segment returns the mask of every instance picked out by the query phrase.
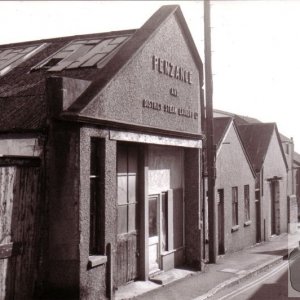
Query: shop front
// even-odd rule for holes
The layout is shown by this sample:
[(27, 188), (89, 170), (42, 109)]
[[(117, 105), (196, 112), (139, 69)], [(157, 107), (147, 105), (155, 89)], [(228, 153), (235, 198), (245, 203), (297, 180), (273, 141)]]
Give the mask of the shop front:
[(203, 107), (202, 74), (202, 63), (181, 12), (179, 6), (164, 6), (157, 12), (121, 46), (103, 66), (97, 77), (91, 82), (65, 77), (48, 78), (47, 89), (53, 120), (50, 127), (49, 152), (50, 188), (50, 213), (49, 288), (76, 292), (86, 299), (110, 297), (115, 289), (134, 280), (148, 280), (157, 274), (179, 266), (187, 265), (201, 269), (201, 210), (202, 136), (201, 120)]

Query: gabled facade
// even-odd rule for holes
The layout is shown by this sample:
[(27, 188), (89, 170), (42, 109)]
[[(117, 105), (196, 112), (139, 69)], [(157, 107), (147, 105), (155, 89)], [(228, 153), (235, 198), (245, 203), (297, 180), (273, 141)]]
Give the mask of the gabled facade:
[[(293, 162), (294, 150), (294, 143), (293, 138), (289, 138), (280, 133), (279, 134), (281, 143), (282, 143), (283, 152), (284, 152), (288, 166), (288, 173), (287, 192), (288, 196), (291, 196), (296, 194), (296, 189), (295, 182), (293, 178), (294, 176), (295, 178), (295, 172), (292, 165), (293, 165), (292, 160)], [(245, 125), (249, 124), (262, 123), (261, 121), (252, 117), (240, 115), (220, 110), (216, 109), (214, 109), (214, 117), (232, 117), (237, 125)]]
[[(297, 197), (297, 167), (295, 167), (295, 161), (294, 157), (297, 157), (297, 154), (294, 150), (294, 143), (293, 138), (288, 138), (279, 132), (279, 138), (281, 143), (282, 153), (284, 154), (288, 169), (287, 174), (286, 190), (288, 205), (287, 215), (288, 223), (288, 231), (292, 234), (297, 228), (298, 216), (299, 206), (300, 208), (299, 199), (300, 199), (299, 194)], [(257, 119), (251, 117), (239, 115), (220, 110), (214, 109), (214, 116), (228, 116), (232, 117), (237, 125), (264, 124)]]
[(288, 168), (276, 124), (274, 123), (258, 123), (254, 124), (237, 126), (246, 150), (248, 154), (253, 167), (257, 175), (256, 188), (256, 201), (258, 201), (260, 207), (259, 209), (260, 213), (258, 219), (261, 229), (258, 235), (258, 240), (268, 240), (272, 235), (287, 232), (288, 224), (287, 174)]
[[(27, 206), (26, 211), (32, 222), (27, 225), (20, 220), (18, 228), (26, 230), (30, 238), (23, 240), (23, 236), (12, 233), (13, 227), (7, 223), (6, 245), (27, 245), (18, 252), (12, 252), (5, 258), (9, 265), (16, 256), (21, 269), (26, 263), (23, 257), (30, 256), (32, 269), (26, 267), (19, 277), (10, 277), (18, 270), (1, 265), (1, 281), (6, 287), (0, 296), (17, 297), (17, 291), (12, 288), (17, 280), (23, 295), (46, 295), (87, 299), (102, 299), (112, 296), (116, 288), (134, 280), (147, 280), (159, 272), (168, 270), (177, 266), (188, 265), (201, 269), (202, 232), (200, 219), (202, 187), (201, 183), (202, 115), (202, 63), (179, 6), (163, 6), (138, 30), (125, 31), (57, 39), (3, 46), (2, 50), (26, 48), (32, 45), (43, 45), (39, 52), (24, 61), (1, 77), (0, 108), (0, 149), (3, 156), (0, 160), (1, 185), (10, 187), (0, 197), (0, 204), (5, 203), (8, 191), (12, 200), (10, 215), (3, 216), (8, 220), (19, 213), (16, 209), (22, 200)], [(25, 202), (15, 192), (25, 178)], [(30, 188), (35, 191), (34, 196), (28, 196)]]
[(225, 117), (214, 118), (214, 142), (216, 145), (216, 180), (215, 184), (217, 209), (216, 210), (217, 214), (218, 252), (220, 254), (237, 251), (256, 243), (256, 213), (255, 190), (255, 174), (243, 145), (236, 127), (232, 118)]

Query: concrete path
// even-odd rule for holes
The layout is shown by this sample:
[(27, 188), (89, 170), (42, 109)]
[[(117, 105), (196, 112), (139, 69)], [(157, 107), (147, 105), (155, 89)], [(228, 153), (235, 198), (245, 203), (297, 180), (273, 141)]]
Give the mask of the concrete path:
[[(152, 282), (137, 282), (128, 285), (118, 290), (116, 294), (116, 299), (136, 299), (147, 300), (153, 299), (162, 300), (169, 299), (192, 300), (190, 299), (202, 300), (207, 299), (224, 288), (238, 283), (267, 269), (286, 258), (287, 258), (289, 250), (299, 246), (300, 236), (300, 232), (292, 235), (284, 234), (272, 238), (270, 242), (265, 242), (239, 252), (229, 254), (219, 258), (216, 264), (210, 264), (205, 266), (205, 270), (201, 272), (194, 272), (183, 269), (181, 274), (178, 268), (167, 272), (166, 278), (176, 278), (173, 280), (166, 280), (166, 283), (159, 284)], [(177, 278), (174, 274), (178, 275)]]

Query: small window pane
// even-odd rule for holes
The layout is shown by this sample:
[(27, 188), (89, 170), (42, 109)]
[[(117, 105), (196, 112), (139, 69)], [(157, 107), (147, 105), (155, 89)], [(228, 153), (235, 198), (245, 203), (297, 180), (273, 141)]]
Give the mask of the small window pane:
[(123, 206), (119, 206), (118, 209), (118, 234), (125, 233), (127, 232), (127, 205)]
[(136, 174), (137, 172), (137, 149), (132, 147), (131, 146), (128, 150), (128, 173), (131, 174)]
[(127, 174), (127, 152), (126, 148), (122, 145), (118, 145), (117, 154), (117, 173), (120, 174)]
[(129, 232), (132, 231), (136, 230), (136, 204), (132, 204), (128, 206), (129, 210), (128, 226), (128, 230)]
[(136, 177), (135, 175), (132, 175), (128, 176), (128, 193), (129, 203), (133, 203), (136, 202)]
[(149, 237), (157, 236), (158, 235), (157, 220), (157, 199), (156, 197), (154, 198), (150, 198), (149, 201)]
[(117, 178), (118, 194), (117, 193), (118, 200), (118, 204), (126, 204), (127, 202), (127, 176), (120, 176), (120, 174)]

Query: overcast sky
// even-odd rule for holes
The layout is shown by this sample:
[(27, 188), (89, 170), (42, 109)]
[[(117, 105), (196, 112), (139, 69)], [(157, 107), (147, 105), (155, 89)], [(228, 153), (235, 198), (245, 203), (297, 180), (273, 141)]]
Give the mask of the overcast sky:
[[(299, 101), (300, 97), (300, 88), (298, 83), (300, 75), (300, 1), (285, 0), (281, 1), (211, 1), (212, 35), (212, 59), (214, 78), (214, 107), (220, 109), (257, 118), (265, 122), (276, 122), (281, 133), (289, 137), (294, 137), (296, 149), (300, 153)], [(54, 37), (126, 29), (139, 28), (160, 6), (168, 4), (180, 4), (182, 10), (203, 61), (204, 57), (203, 40), (203, 1), (65, 1), (6, 1), (0, 1), (0, 44)]]

